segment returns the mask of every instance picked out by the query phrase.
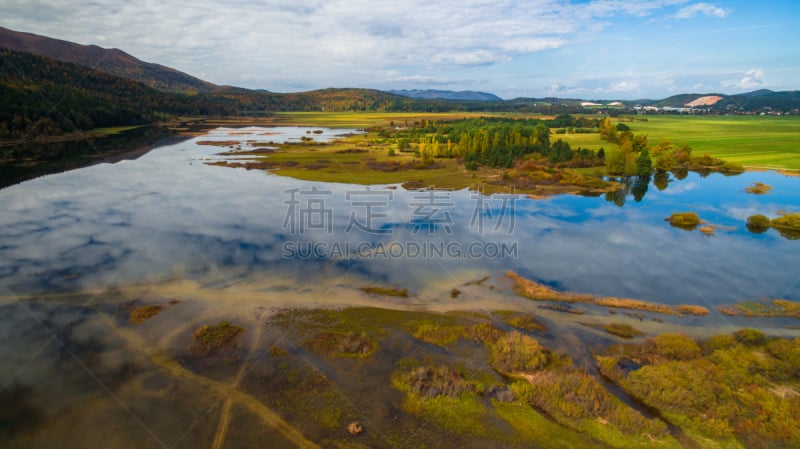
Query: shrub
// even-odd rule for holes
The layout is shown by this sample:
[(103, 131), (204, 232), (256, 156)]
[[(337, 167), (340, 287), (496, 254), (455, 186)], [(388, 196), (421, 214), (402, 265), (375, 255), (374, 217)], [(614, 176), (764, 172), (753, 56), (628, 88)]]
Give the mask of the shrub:
[(535, 371), (544, 367), (549, 361), (549, 355), (545, 348), (541, 345), (533, 338), (515, 331), (506, 334), (497, 341), (491, 348), (491, 356), (494, 367), (499, 371), (504, 373), (525, 372)]
[(733, 337), (740, 343), (750, 346), (755, 346), (764, 344), (766, 341), (766, 335), (762, 332), (756, 329), (749, 328), (745, 328), (738, 331), (734, 332)]
[(688, 230), (692, 230), (698, 226), (701, 222), (701, 221), (697, 213), (693, 212), (677, 212), (679, 213), (674, 213), (667, 219), (672, 226)]
[(692, 338), (678, 334), (664, 334), (658, 336), (653, 339), (654, 347), (656, 354), (669, 360), (691, 360), (701, 357), (701, 350), (698, 344)]
[(762, 233), (769, 229), (771, 223), (769, 218), (760, 214), (759, 214), (748, 217), (746, 226), (749, 231), (755, 233)]
[(503, 335), (505, 333), (488, 323), (479, 323), (472, 326), (468, 329), (468, 337), (477, 343), (483, 343), (489, 345), (496, 343)]

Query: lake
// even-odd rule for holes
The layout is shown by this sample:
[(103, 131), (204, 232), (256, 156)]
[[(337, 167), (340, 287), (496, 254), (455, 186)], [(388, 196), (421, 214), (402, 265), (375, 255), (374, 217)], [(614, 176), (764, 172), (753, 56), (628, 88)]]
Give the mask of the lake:
[[(622, 196), (624, 206), (599, 198), (564, 195), (543, 200), (528, 199), (523, 195), (482, 196), (466, 190), (451, 192), (408, 191), (396, 186), (361, 186), (300, 181), (267, 173), (205, 165), (225, 148), (196, 144), (200, 141), (250, 140), (260, 142), (306, 137), (306, 128), (274, 128), (264, 137), (265, 129), (224, 130), (155, 150), (136, 160), (94, 166), (36, 179), (0, 191), (0, 279), (10, 295), (94, 289), (179, 278), (197, 279), (214, 274), (238, 282), (267, 277), (284, 277), (298, 283), (328, 284), (343, 276), (410, 289), (420, 298), (434, 297), (464, 281), (511, 270), (560, 289), (604, 295), (623, 296), (668, 303), (717, 304), (764, 297), (800, 300), (796, 274), (787, 268), (800, 262), (797, 244), (771, 231), (756, 236), (745, 229), (746, 217), (758, 213), (774, 217), (779, 210), (792, 211), (800, 202), (798, 179), (769, 172), (726, 177), (715, 173), (704, 178), (692, 173), (683, 180), (672, 179), (663, 191), (651, 184), (638, 203), (631, 194)], [(722, 227), (711, 237), (670, 227), (663, 218), (680, 211), (696, 211), (704, 221)], [(773, 186), (772, 194), (758, 196), (745, 193), (744, 188), (758, 180)], [(313, 137), (321, 141), (349, 131), (326, 130)]]
[[(680, 181), (671, 174), (668, 184), (629, 180), (631, 191), (597, 197), (561, 196), (538, 200), (514, 193), (487, 196), (468, 191), (408, 191), (397, 185), (364, 186), (301, 181), (262, 171), (212, 166), (226, 148), (197, 142), (242, 141), (228, 146), (241, 149), (310, 137), (322, 142), (356, 130), (281, 127), (214, 130), (205, 135), (155, 149), (136, 159), (96, 165), (34, 179), (0, 190), (0, 340), (0, 400), (8, 411), (0, 412), (0, 433), (13, 447), (130, 446), (198, 447), (214, 438), (227, 379), (237, 376), (223, 368), (207, 367), (185, 355), (194, 328), (226, 318), (254, 328), (276, 310), (289, 307), (374, 306), (414, 310), (535, 310), (551, 329), (547, 343), (581, 358), (570, 331), (582, 336), (582, 325), (559, 318), (567, 314), (539, 309), (513, 292), (504, 274), (509, 270), (560, 290), (640, 299), (669, 304), (696, 304), (708, 307), (761, 298), (800, 300), (800, 245), (772, 230), (755, 235), (744, 227), (749, 215), (797, 211), (800, 199), (799, 179), (770, 172), (750, 172), (736, 176), (690, 174)], [(661, 322), (644, 322), (641, 328), (660, 332), (679, 328), (696, 335), (747, 323), (713, 312), (706, 318), (665, 317)], [(132, 332), (125, 322), (126, 303), (163, 303), (163, 315)], [(718, 228), (713, 236), (671, 227), (664, 219), (674, 212), (693, 211)], [(783, 327), (789, 320), (760, 320), (758, 325), (773, 334), (798, 335), (798, 330)], [(374, 296), (358, 290), (368, 286), (408, 289), (408, 297)], [(245, 345), (282, 339), (261, 329), (246, 332)], [(758, 180), (774, 187), (767, 195), (746, 194), (744, 189)], [(607, 312), (590, 306), (582, 320), (604, 322)], [(240, 433), (242, 445), (268, 437), (251, 428)], [(153, 348), (175, 357), (175, 363), (147, 356)], [(270, 413), (243, 399), (252, 412), (268, 421)]]

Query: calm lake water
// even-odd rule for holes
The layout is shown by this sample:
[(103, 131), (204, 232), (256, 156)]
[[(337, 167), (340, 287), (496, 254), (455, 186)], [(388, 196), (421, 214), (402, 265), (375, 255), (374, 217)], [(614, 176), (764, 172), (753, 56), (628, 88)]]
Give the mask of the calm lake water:
[[(799, 179), (768, 172), (728, 177), (716, 174), (703, 178), (693, 173), (681, 181), (673, 178), (663, 191), (651, 184), (639, 202), (630, 194), (615, 203), (601, 197), (560, 196), (542, 201), (511, 195), (486, 197), (470, 192), (415, 192), (389, 186), (363, 186), (301, 181), (271, 174), (206, 165), (223, 148), (196, 144), (204, 140), (282, 141), (307, 136), (308, 128), (240, 129), (221, 129), (204, 136), (155, 150), (136, 160), (95, 166), (35, 179), (0, 191), (0, 280), (7, 295), (83, 290), (179, 278), (198, 279), (213, 273), (234, 282), (247, 278), (284, 276), (300, 283), (328, 283), (342, 276), (361, 278), (363, 283), (402, 286), (424, 298), (468, 280), (511, 270), (562, 289), (598, 294), (632, 297), (668, 303), (716, 304), (765, 297), (800, 299), (800, 285), (794, 268), (800, 264), (800, 247), (771, 230), (761, 235), (750, 234), (744, 225), (747, 216), (758, 213), (774, 217), (779, 210), (796, 211), (800, 205)], [(706, 222), (721, 226), (713, 237), (670, 227), (663, 218), (680, 211), (697, 211)], [(774, 186), (771, 194), (759, 196), (748, 194), (743, 189), (757, 180)], [(320, 142), (349, 130), (323, 130), (323, 134), (309, 134)]]
[[(560, 196), (538, 201), (518, 194), (483, 196), (466, 190), (454, 192), (406, 191), (401, 186), (364, 186), (301, 181), (264, 172), (207, 165), (223, 148), (197, 142), (241, 140), (244, 151), (257, 143), (292, 141), (308, 135), (321, 142), (352, 130), (285, 128), (216, 129), (207, 135), (156, 149), (136, 159), (98, 165), (34, 179), (0, 190), (0, 376), (0, 438), (15, 447), (207, 447), (216, 434), (223, 395), (207, 384), (176, 374), (173, 365), (147, 362), (143, 354), (153, 347), (181, 361), (196, 327), (225, 318), (248, 325), (245, 343), (269, 347), (271, 337), (255, 326), (273, 306), (321, 306), (363, 304), (430, 308), (534, 308), (502, 284), (507, 269), (561, 289), (676, 304), (718, 305), (765, 297), (800, 300), (800, 242), (787, 240), (773, 230), (757, 235), (746, 231), (747, 216), (800, 210), (800, 180), (771, 172), (671, 178), (665, 189), (639, 182), (634, 193), (594, 197)], [(162, 303), (180, 300), (131, 336), (117, 306), (131, 300)], [(547, 345), (566, 350), (577, 359), (591, 360), (574, 343), (586, 328), (560, 324), (557, 312), (538, 311), (553, 332)], [(696, 211), (705, 222), (719, 226), (714, 236), (672, 228), (663, 218), (680, 211)], [(714, 313), (708, 318), (666, 319), (666, 323), (641, 323), (661, 333), (677, 323), (722, 326), (738, 322)], [(391, 286), (410, 289), (410, 298), (375, 298), (357, 291), (360, 286)], [(251, 427), (234, 435), (244, 447), (269, 437)], [(774, 187), (762, 197), (745, 193), (745, 188), (758, 180)], [(493, 289), (464, 285), (489, 275)], [(457, 287), (465, 292), (455, 300), (448, 293)], [(202, 373), (217, 380), (215, 371)]]

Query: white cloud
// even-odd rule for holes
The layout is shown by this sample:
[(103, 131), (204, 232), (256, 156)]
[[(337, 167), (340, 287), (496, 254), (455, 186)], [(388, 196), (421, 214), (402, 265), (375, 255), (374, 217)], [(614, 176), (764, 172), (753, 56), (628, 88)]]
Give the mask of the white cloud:
[(765, 86), (764, 75), (764, 71), (760, 68), (754, 68), (745, 72), (743, 78), (736, 83), (736, 87), (743, 89), (756, 89)]
[(637, 90), (639, 87), (638, 83), (629, 81), (620, 81), (622, 82), (615, 83), (608, 89), (612, 92), (628, 92)]
[[(391, 81), (413, 76), (449, 78), (466, 76), (463, 72), (510, 61), (532, 53), (567, 47), (589, 30), (596, 32), (613, 27), (619, 18), (668, 14), (669, 9), (688, 0), (592, 0), (580, 3), (567, 0), (402, 0), (371, 1), (367, 0), (235, 0), (172, 0), (96, 0), (75, 8), (73, 0), (5, 0), (0, 3), (0, 25), (81, 43), (120, 48), (143, 60), (171, 66), (217, 83), (284, 91), (334, 86), (388, 87)], [(696, 13), (714, 13), (715, 7), (702, 3), (686, 7), (696, 9)]]
[(697, 3), (695, 4), (684, 7), (677, 12), (676, 18), (682, 19), (686, 19), (694, 17), (698, 15), (705, 15), (711, 17), (723, 18), (729, 15), (731, 11), (714, 5), (709, 3)]

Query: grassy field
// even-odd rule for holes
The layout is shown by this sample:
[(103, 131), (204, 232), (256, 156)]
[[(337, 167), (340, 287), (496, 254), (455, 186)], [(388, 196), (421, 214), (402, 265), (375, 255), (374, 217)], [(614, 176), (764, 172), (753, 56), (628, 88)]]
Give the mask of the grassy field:
[(530, 115), (501, 113), (476, 113), (464, 112), (442, 113), (416, 113), (351, 112), (335, 113), (315, 112), (290, 112), (281, 113), (276, 124), (291, 126), (321, 126), (333, 128), (363, 128), (377, 126), (389, 126), (392, 121), (398, 126), (404, 126), (406, 122), (410, 124), (423, 119), (428, 120), (456, 120), (465, 118), (488, 117), (542, 117), (544, 116), (529, 114)]
[[(800, 117), (742, 116), (648, 116), (646, 121), (625, 122), (634, 132), (648, 134), (651, 145), (667, 138), (678, 144), (687, 144), (691, 146), (695, 155), (707, 154), (744, 165), (749, 168), (762, 168), (800, 170)], [(469, 117), (490, 116), (521, 117), (536, 117), (532, 115), (476, 113), (313, 113), (284, 113), (276, 120), (279, 124), (324, 126), (336, 128), (386, 126), (393, 121), (399, 126), (421, 120), (452, 120)], [(570, 143), (573, 148), (580, 147), (596, 150), (600, 148), (610, 149), (616, 146), (601, 140), (599, 134), (565, 134), (552, 136), (553, 141), (560, 138)]]
[(659, 116), (648, 117), (648, 121), (635, 121), (627, 124), (633, 132), (648, 134), (650, 143), (656, 143), (663, 139), (669, 139), (676, 143), (691, 145), (693, 155), (708, 154), (752, 168), (767, 168), (800, 170), (800, 117), (740, 116), (709, 117), (701, 116)]

